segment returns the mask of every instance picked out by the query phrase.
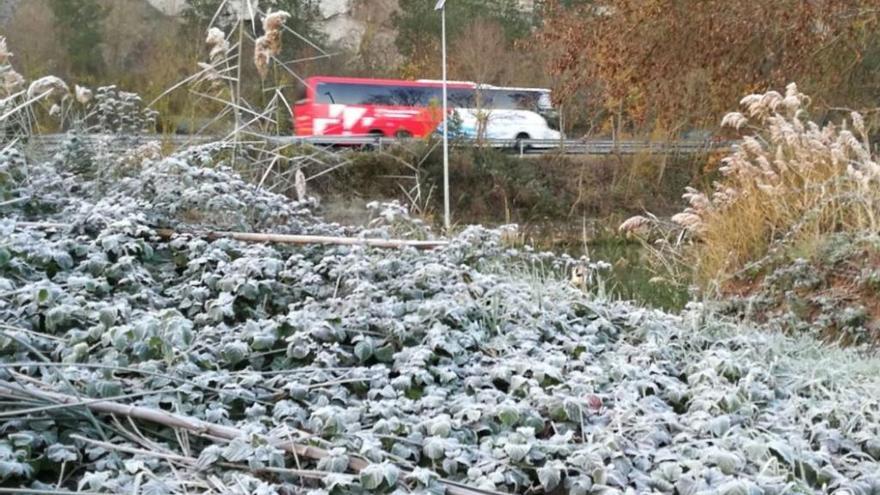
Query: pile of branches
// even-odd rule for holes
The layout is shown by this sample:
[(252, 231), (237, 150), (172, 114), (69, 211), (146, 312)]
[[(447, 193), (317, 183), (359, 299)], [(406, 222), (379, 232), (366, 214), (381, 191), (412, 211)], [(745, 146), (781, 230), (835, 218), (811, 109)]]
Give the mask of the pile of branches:
[[(708, 318), (697, 306), (679, 316), (593, 299), (553, 275), (567, 271), (575, 260), (506, 247), (499, 232), (471, 227), (435, 251), (373, 249), (361, 246), (250, 244), (228, 239), (207, 239), (191, 232), (217, 230), (380, 237), (421, 228), (399, 209), (387, 211), (364, 230), (321, 222), (310, 201), (296, 202), (262, 191), (222, 167), (223, 145), (205, 146), (162, 158), (107, 154), (72, 139), (56, 157), (38, 164), (10, 148), (0, 154), (0, 189), (4, 217), (0, 233), (0, 486), (59, 493), (351, 494), (360, 493), (721, 493), (880, 493), (880, 363), (845, 351), (829, 350), (810, 340), (757, 333)], [(166, 226), (183, 232), (166, 239), (157, 233)]]

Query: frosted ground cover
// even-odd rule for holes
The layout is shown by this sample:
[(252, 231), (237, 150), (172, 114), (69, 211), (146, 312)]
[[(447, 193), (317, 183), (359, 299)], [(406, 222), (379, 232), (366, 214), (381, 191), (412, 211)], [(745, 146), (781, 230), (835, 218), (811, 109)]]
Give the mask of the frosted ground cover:
[[(429, 252), (352, 247), (263, 245), (179, 235), (169, 240), (154, 235), (159, 227), (387, 237), (422, 227), (392, 209), (364, 230), (323, 223), (309, 202), (298, 203), (256, 189), (222, 166), (229, 149), (210, 145), (162, 158), (133, 144), (120, 153), (72, 139), (56, 157), (38, 164), (9, 147), (0, 156), (0, 436), (0, 486), (110, 493), (235, 493), (248, 494), (416, 492), (507, 493), (674, 493), (685, 494), (880, 493), (880, 365), (876, 359), (726, 323), (694, 305), (679, 316), (592, 298), (547, 273), (564, 273), (573, 260), (506, 248), (499, 232), (471, 227), (454, 238), (448, 247)], [(103, 398), (235, 428), (243, 434), (231, 440), (52, 402), (40, 390), (81, 398)], [(283, 452), (279, 440), (320, 447), (321, 456), (294, 456)], [(70, 224), (56, 229), (16, 225), (16, 221)]]

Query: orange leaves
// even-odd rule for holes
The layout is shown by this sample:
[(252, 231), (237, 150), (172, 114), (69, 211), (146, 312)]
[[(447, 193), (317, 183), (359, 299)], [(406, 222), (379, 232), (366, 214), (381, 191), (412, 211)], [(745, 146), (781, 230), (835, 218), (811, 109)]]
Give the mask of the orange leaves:
[(829, 64), (864, 63), (862, 45), (876, 46), (877, 14), (862, 7), (877, 0), (778, 0), (771, 2), (755, 2), (751, 0), (706, 0), (694, 1), (654, 0), (605, 0), (585, 5), (565, 8), (554, 2), (548, 9), (544, 29), (537, 35), (544, 43), (559, 48), (550, 66), (563, 82), (557, 90), (562, 98), (585, 88), (597, 88), (611, 100), (625, 102), (625, 108), (605, 108), (618, 115), (625, 114), (636, 120), (647, 118), (668, 126), (711, 124), (744, 91), (799, 79), (821, 96), (823, 89), (838, 91), (840, 76), (827, 68)]

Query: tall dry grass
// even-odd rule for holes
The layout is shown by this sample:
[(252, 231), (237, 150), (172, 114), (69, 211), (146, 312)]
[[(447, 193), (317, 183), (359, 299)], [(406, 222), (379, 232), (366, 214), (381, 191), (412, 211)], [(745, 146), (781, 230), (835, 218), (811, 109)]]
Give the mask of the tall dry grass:
[(721, 177), (707, 194), (690, 188), (684, 196), (690, 206), (671, 219), (690, 233), (694, 241), (685, 248), (685, 256), (695, 269), (696, 281), (704, 288), (720, 287), (732, 276), (760, 265), (761, 261), (779, 250), (797, 250), (813, 245), (823, 237), (836, 232), (877, 231), (880, 226), (880, 169), (870, 151), (871, 145), (861, 114), (852, 113), (849, 122), (821, 126), (805, 119), (810, 99), (798, 91), (796, 84), (790, 84), (783, 95), (774, 91), (746, 96), (741, 102), (742, 110), (725, 116), (721, 125), (739, 130), (743, 136), (731, 155), (722, 161)]

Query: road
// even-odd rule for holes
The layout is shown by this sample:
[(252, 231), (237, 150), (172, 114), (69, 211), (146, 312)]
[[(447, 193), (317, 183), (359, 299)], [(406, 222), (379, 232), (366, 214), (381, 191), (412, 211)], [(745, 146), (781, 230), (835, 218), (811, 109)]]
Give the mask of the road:
[[(483, 144), (491, 147), (510, 150), (521, 155), (558, 154), (583, 155), (640, 154), (698, 154), (714, 151), (722, 151), (731, 148), (729, 143), (704, 140), (686, 140), (659, 142), (636, 140), (533, 140), (494, 140), (484, 140)], [(346, 136), (319, 136), (311, 137), (287, 136), (248, 135), (247, 140), (251, 142), (268, 142), (276, 146), (291, 145), (308, 145), (322, 147), (358, 147), (368, 149), (380, 149), (396, 145), (412, 139), (405, 139)], [(140, 135), (145, 140), (155, 139), (180, 145), (207, 143), (219, 139), (216, 136), (164, 135)], [(62, 134), (51, 134), (32, 137), (30, 142), (51, 148), (61, 144), (68, 135)], [(455, 147), (475, 146), (477, 141), (458, 139), (450, 143)], [(83, 139), (96, 139), (107, 136), (100, 135), (84, 135)]]

